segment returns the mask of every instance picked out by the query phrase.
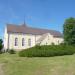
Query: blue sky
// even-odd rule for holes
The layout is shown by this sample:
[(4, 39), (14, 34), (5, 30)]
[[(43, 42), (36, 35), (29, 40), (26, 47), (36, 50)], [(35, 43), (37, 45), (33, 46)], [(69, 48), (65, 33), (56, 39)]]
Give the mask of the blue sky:
[(25, 17), (25, 21), (28, 26), (42, 28), (57, 30), (61, 32), (63, 31), (63, 24), (65, 19), (71, 17), (75, 17), (75, 0), (0, 0), (0, 38), (3, 38), (4, 34), (4, 28), (7, 23), (19, 24), (20, 25), (24, 23), (24, 19)]

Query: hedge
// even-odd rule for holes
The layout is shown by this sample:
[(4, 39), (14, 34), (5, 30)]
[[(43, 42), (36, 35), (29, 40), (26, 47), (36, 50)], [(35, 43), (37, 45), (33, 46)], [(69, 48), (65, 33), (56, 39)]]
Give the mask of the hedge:
[(19, 56), (24, 57), (44, 57), (57, 56), (67, 55), (71, 55), (75, 53), (75, 47), (74, 46), (60, 45), (47, 45), (49, 46), (45, 45), (43, 46), (37, 46), (27, 49), (23, 50), (19, 52)]

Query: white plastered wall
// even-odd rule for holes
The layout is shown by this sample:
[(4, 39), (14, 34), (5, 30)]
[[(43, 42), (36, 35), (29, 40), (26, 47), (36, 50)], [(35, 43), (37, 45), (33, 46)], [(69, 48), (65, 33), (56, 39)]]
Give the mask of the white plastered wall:
[(8, 38), (7, 27), (5, 27), (4, 38), (4, 49), (8, 49)]
[[(10, 39), (9, 45), (9, 49), (15, 49), (19, 50), (29, 48), (35, 46), (35, 36), (31, 34), (23, 34), (15, 33), (17, 34), (13, 33), (11, 34), (9, 34), (9, 41)], [(15, 46), (15, 38), (18, 38), (18, 46)], [(26, 39), (25, 40), (25, 44), (26, 45), (22, 46), (22, 38)], [(31, 39), (31, 46), (28, 45), (28, 39)]]
[(52, 43), (56, 45), (58, 45), (63, 42), (63, 38), (61, 38), (53, 37), (53, 34), (52, 36), (49, 32), (43, 41), (42, 41), (40, 45), (51, 45)]

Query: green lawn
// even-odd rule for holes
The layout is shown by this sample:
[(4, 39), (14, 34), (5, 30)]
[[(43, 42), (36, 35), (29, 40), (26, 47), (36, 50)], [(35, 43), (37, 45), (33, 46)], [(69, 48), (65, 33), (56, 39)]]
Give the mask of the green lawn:
[(52, 57), (41, 57), (43, 58), (39, 57), (34, 57), (30, 58), (24, 57), (19, 57), (18, 54), (10, 55), (12, 54), (0, 54), (0, 64), (3, 64), (2, 69), (3, 70), (5, 75), (75, 75), (75, 55), (62, 56)]

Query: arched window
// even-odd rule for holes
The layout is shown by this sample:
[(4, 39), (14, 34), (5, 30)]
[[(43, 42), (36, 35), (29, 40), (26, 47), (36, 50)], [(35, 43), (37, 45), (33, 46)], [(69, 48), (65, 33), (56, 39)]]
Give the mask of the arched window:
[(18, 38), (15, 38), (15, 46), (18, 46)]
[(23, 37), (22, 39), (22, 46), (26, 45), (25, 44), (25, 41)]
[(28, 46), (31, 46), (31, 39), (28, 39)]

